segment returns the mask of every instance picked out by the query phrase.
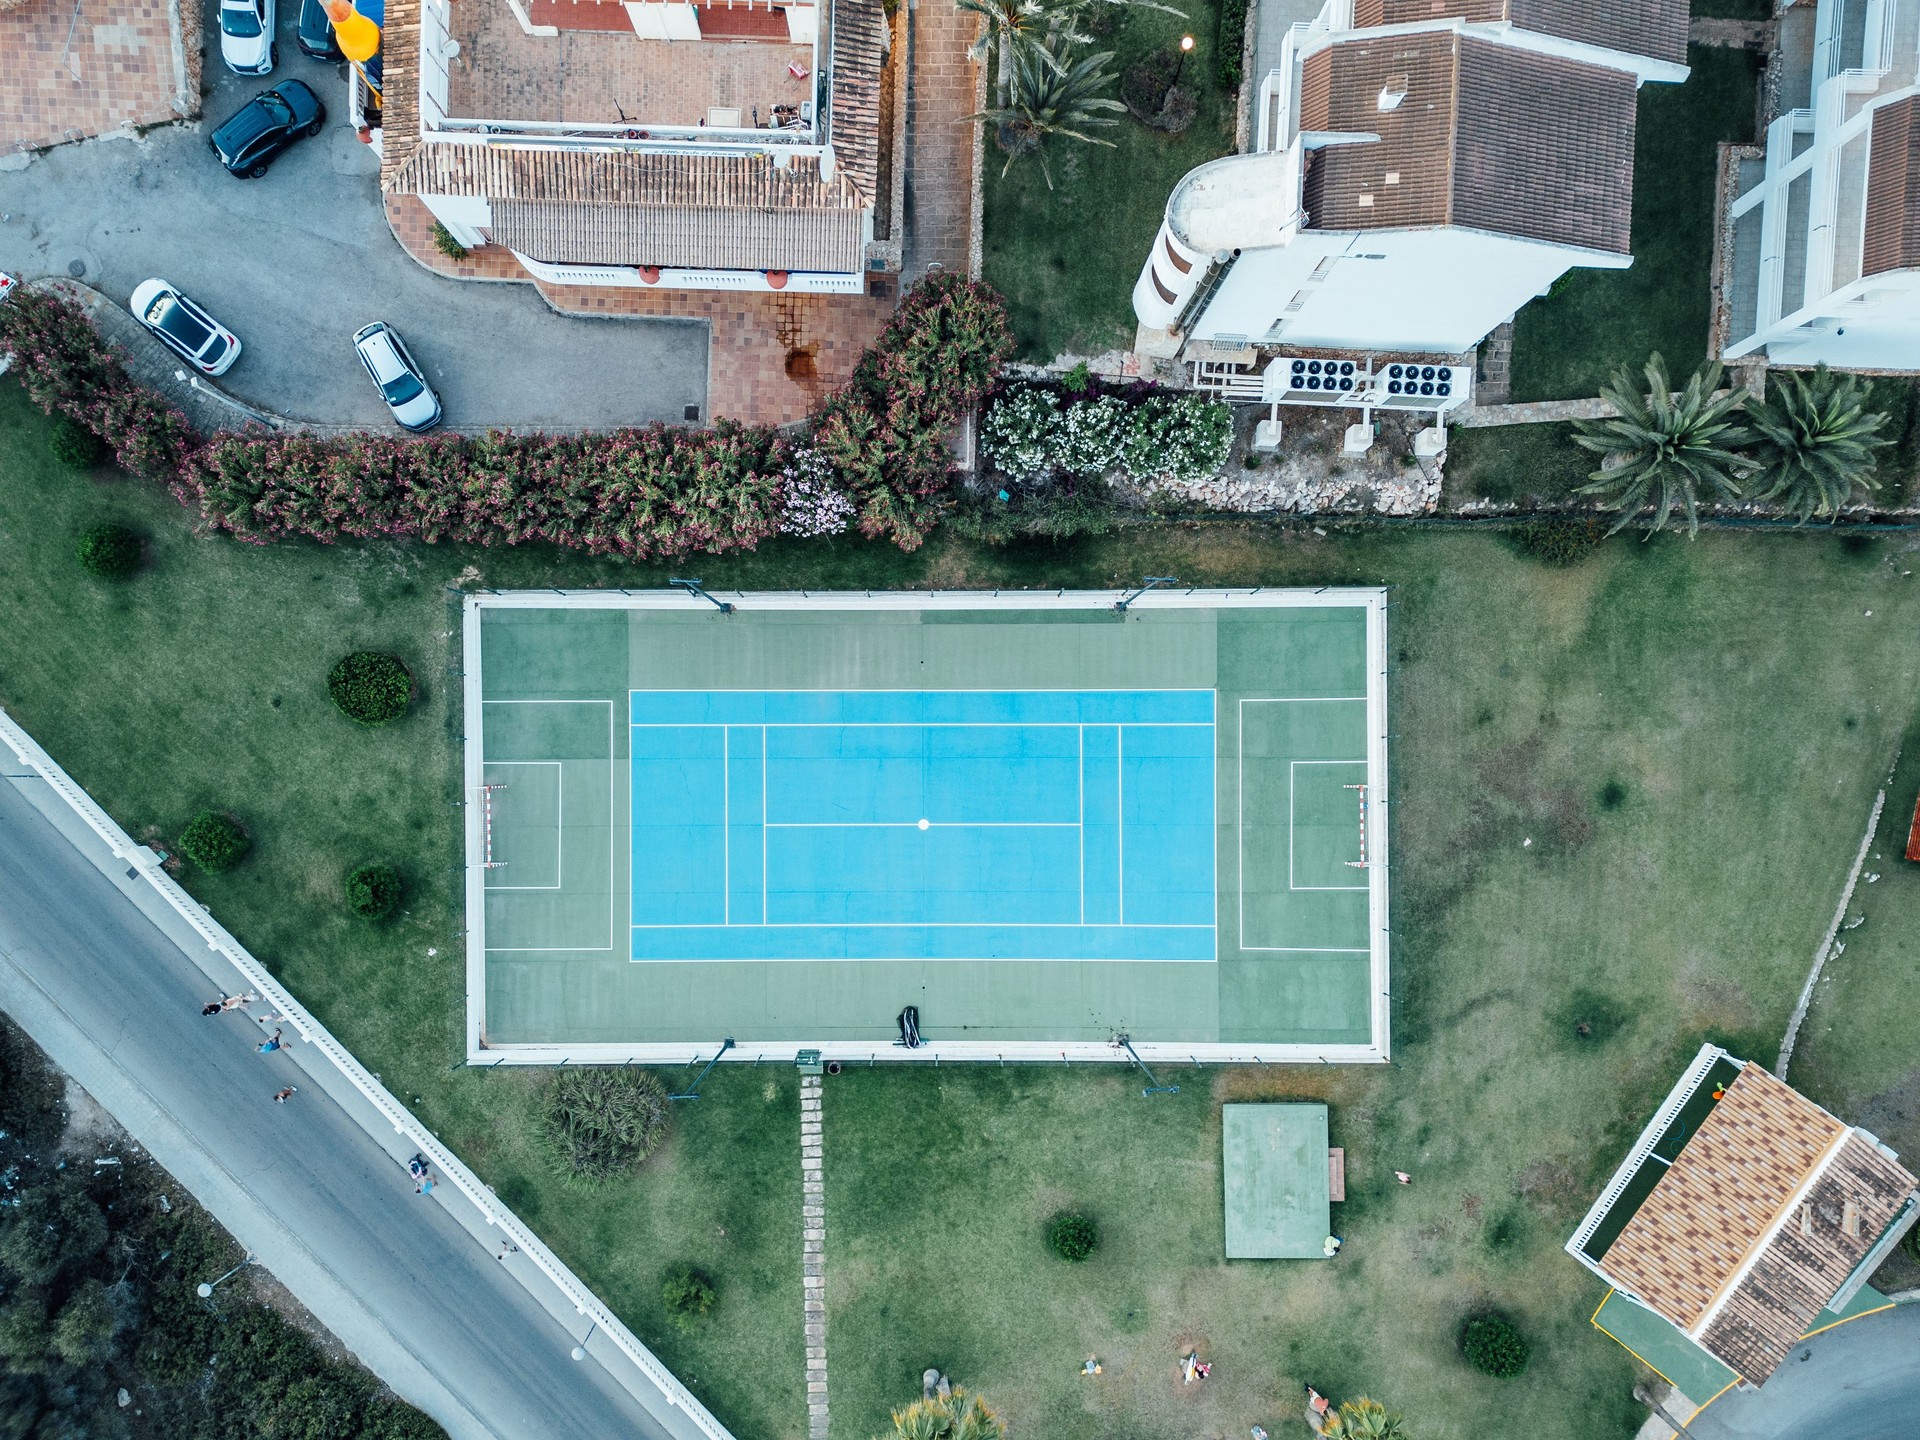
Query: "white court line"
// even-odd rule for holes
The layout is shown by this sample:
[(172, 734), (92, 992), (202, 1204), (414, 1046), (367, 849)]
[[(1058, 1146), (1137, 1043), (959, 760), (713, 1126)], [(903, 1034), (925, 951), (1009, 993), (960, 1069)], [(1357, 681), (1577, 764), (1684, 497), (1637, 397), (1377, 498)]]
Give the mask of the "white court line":
[[(1371, 947), (1300, 947), (1252, 945), (1247, 943), (1245, 903), (1248, 888), (1245, 849), (1247, 822), (1244, 781), (1247, 765), (1245, 738), (1245, 707), (1250, 704), (1333, 703), (1367, 704), (1369, 697), (1365, 694), (1357, 696), (1310, 697), (1241, 697), (1236, 704), (1237, 745), (1236, 749), (1237, 859), (1238, 950), (1245, 952), (1268, 953), (1372, 953)], [(1289, 820), (1289, 878), (1291, 887), (1292, 804), (1290, 771)]]
[[(1041, 828), (1081, 828), (1081, 822), (968, 821), (928, 821), (926, 829), (1014, 828), (1018, 829)], [(888, 828), (921, 829), (920, 821), (916, 820), (895, 822), (763, 822), (767, 828), (794, 829)]]
[(491, 768), (504, 768), (510, 766), (531, 766), (552, 765), (556, 771), (556, 822), (555, 862), (556, 878), (555, 884), (542, 886), (518, 885), (496, 885), (483, 882), (483, 889), (490, 891), (528, 891), (559, 890), (563, 888), (564, 828), (564, 772), (562, 760), (545, 761), (494, 761)]
[[(878, 728), (923, 730), (953, 728), (1029, 729), (1037, 728), (1083, 729), (1090, 725), (1098, 727), (1153, 728), (1214, 728), (1215, 721), (1184, 721), (1131, 720), (1087, 722), (1037, 721), (975, 722), (967, 721), (917, 721), (767, 722), (761, 729), (792, 729), (815, 728), (835, 729)], [(749, 728), (735, 722), (713, 721), (629, 721), (629, 729), (673, 728), (677, 729), (720, 728)]]
[[(1129, 928), (1145, 930), (1178, 930), (1211, 931), (1217, 928), (1214, 924), (1184, 923), (1165, 923), (1085, 926), (1080, 922), (994, 921), (939, 922), (899, 920), (862, 922), (840, 921), (782, 921), (763, 928), (774, 929), (844, 929), (900, 928), (909, 930), (958, 928), (965, 929), (1030, 929)], [(763, 927), (748, 925), (732, 925), (709, 922), (689, 922), (673, 924), (636, 924), (629, 927), (634, 930), (727, 929), (750, 931)], [(964, 957), (981, 959), (994, 957)], [(829, 956), (812, 958), (833, 959)], [(1306, 947), (1316, 949), (1333, 947)]]
[[(613, 802), (619, 786), (618, 762), (614, 742), (617, 720), (614, 699), (482, 699), (482, 705), (518, 704), (534, 705), (601, 704), (607, 706), (609, 726), (608, 762), (609, 768), (609, 941), (603, 946), (580, 945), (532, 947), (506, 947), (485, 943), (484, 948), (487, 953), (582, 953), (615, 952), (615, 940), (622, 928), (617, 919), (617, 868), (621, 849), (618, 825), (618, 811)], [(629, 864), (629, 895), (631, 891), (632, 846), (630, 839), (625, 848)], [(631, 937), (627, 937), (630, 952)]]
[(1294, 845), (1295, 769), (1302, 765), (1356, 765), (1365, 768), (1367, 762), (1363, 759), (1355, 760), (1289, 760), (1289, 806), (1288, 817), (1289, 839), (1288, 853), (1289, 867), (1289, 890), (1304, 892), (1333, 891), (1365, 891), (1370, 889), (1370, 884), (1313, 886), (1296, 884), (1294, 876), (1295, 849)]

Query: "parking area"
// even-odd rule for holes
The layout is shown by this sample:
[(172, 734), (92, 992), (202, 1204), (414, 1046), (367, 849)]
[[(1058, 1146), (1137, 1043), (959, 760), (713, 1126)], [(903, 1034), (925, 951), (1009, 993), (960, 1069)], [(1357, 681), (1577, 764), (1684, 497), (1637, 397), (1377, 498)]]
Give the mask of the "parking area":
[[(405, 254), (389, 232), (377, 189), (377, 158), (347, 129), (345, 68), (311, 61), (295, 43), (296, 6), (280, 0), (277, 68), (271, 77), (236, 77), (219, 61), (217, 3), (205, 8), (202, 121), (42, 151), (0, 187), (0, 268), (27, 276), (72, 275), (124, 305), (136, 284), (152, 275), (170, 279), (241, 337), (245, 352), (220, 384), (255, 406), (307, 421), (385, 427), (391, 421), (350, 345), (353, 332), (376, 319), (400, 329), (445, 402), (447, 423), (453, 427), (590, 428), (707, 417), (709, 328), (699, 320), (574, 318), (553, 313), (530, 285), (462, 282), (430, 274)], [(240, 180), (225, 173), (208, 146), (208, 133), (261, 90), (288, 77), (306, 81), (330, 110), (323, 134), (296, 144), (259, 180)]]

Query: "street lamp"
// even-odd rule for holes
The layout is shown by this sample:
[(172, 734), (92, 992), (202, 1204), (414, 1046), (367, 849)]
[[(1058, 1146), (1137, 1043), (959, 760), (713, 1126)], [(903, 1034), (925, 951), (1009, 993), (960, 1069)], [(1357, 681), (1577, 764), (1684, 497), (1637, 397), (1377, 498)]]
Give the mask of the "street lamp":
[(201, 1282), (197, 1287), (197, 1293), (203, 1300), (211, 1298), (217, 1286), (254, 1261), (255, 1257), (249, 1254), (237, 1265), (224, 1274), (210, 1282)]
[(1116, 612), (1124, 616), (1133, 602), (1148, 591), (1157, 587), (1178, 584), (1178, 578), (1171, 576), (1146, 576), (1143, 584), (1131, 592), (1122, 596), (1115, 604), (1114, 608)]
[(702, 587), (702, 581), (698, 578), (669, 577), (668, 586), (685, 590), (690, 596), (706, 600), (715, 606), (723, 614), (731, 614), (734, 610), (733, 604), (724, 602), (709, 594)]
[(1186, 59), (1195, 46), (1195, 38), (1189, 34), (1182, 36), (1180, 43), (1180, 54), (1171, 88), (1178, 86)]
[(591, 1338), (597, 1326), (597, 1320), (590, 1323), (589, 1329), (585, 1336), (570, 1351), (571, 1358), (577, 1362), (585, 1360), (587, 1353), (585, 1346)]

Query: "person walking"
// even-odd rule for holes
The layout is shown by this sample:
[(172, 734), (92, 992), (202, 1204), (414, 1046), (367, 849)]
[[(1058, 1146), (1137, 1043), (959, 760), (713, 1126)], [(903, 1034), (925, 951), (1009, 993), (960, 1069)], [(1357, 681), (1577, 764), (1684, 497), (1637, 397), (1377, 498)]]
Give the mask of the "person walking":
[(283, 1104), (297, 1092), (297, 1088), (289, 1085), (274, 1093), (272, 1097), (275, 1103)]
[(504, 1262), (511, 1253), (518, 1253), (520, 1247), (509, 1240), (503, 1242), (500, 1250), (496, 1256), (497, 1260)]
[(282, 1048), (282, 1031), (277, 1028), (271, 1038), (260, 1043), (256, 1048), (258, 1053), (265, 1054), (275, 1052)]

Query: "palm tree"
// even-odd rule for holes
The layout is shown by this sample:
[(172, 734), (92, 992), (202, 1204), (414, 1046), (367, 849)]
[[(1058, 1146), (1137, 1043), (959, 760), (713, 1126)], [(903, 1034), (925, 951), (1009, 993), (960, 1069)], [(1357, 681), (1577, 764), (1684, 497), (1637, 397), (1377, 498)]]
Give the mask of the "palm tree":
[(1329, 1440), (1406, 1440), (1402, 1417), (1396, 1413), (1387, 1411), (1383, 1405), (1366, 1397), (1341, 1403), (1338, 1410), (1327, 1415), (1322, 1423), (1321, 1434)]
[(949, 1395), (928, 1396), (892, 1412), (892, 1435), (885, 1440), (1003, 1440), (1005, 1429), (1003, 1421), (978, 1397), (971, 1395), (962, 1387), (953, 1387)]
[(981, 16), (983, 29), (967, 53), (977, 63), (984, 63), (990, 53), (997, 54), (997, 103), (1004, 108), (1011, 97), (1015, 56), (1028, 49), (1040, 49), (1048, 35), (1054, 31), (1056, 18), (1040, 0), (955, 0), (958, 10)]
[(1756, 467), (1749, 490), (1758, 499), (1775, 500), (1802, 524), (1813, 517), (1833, 520), (1857, 491), (1878, 488), (1873, 476), (1878, 450), (1890, 442), (1879, 433), (1889, 418), (1882, 412), (1869, 412), (1870, 387), (1858, 376), (1833, 374), (1822, 362), (1810, 376), (1790, 372), (1778, 378), (1771, 399), (1748, 402), (1747, 415), (1758, 440), (1753, 455)]
[(1608, 533), (1616, 533), (1651, 506), (1648, 536), (1665, 528), (1676, 507), (1687, 515), (1689, 537), (1697, 534), (1699, 504), (1738, 497), (1742, 472), (1751, 464), (1735, 452), (1752, 436), (1735, 418), (1746, 398), (1742, 389), (1716, 396), (1724, 367), (1716, 362), (1700, 368), (1677, 397), (1672, 393), (1664, 360), (1656, 353), (1644, 367), (1649, 391), (1643, 396), (1633, 384), (1630, 372), (1624, 365), (1600, 394), (1618, 413), (1611, 418), (1577, 421), (1574, 444), (1603, 456), (1602, 466), (1578, 492), (1600, 496), (1600, 507), (1620, 514)]
[(1100, 52), (1068, 65), (1063, 53), (1070, 41), (1061, 35), (1049, 35), (1043, 44), (1014, 49), (1011, 95), (1002, 106), (967, 118), (992, 122), (997, 128), (998, 142), (1008, 157), (1002, 176), (1022, 154), (1037, 154), (1049, 189), (1053, 187), (1044, 149), (1047, 141), (1059, 136), (1110, 146), (1114, 143), (1086, 133), (1089, 128), (1117, 125), (1112, 112), (1122, 112), (1123, 104), (1100, 91), (1111, 86), (1115, 77), (1103, 67), (1114, 58), (1112, 52)]

